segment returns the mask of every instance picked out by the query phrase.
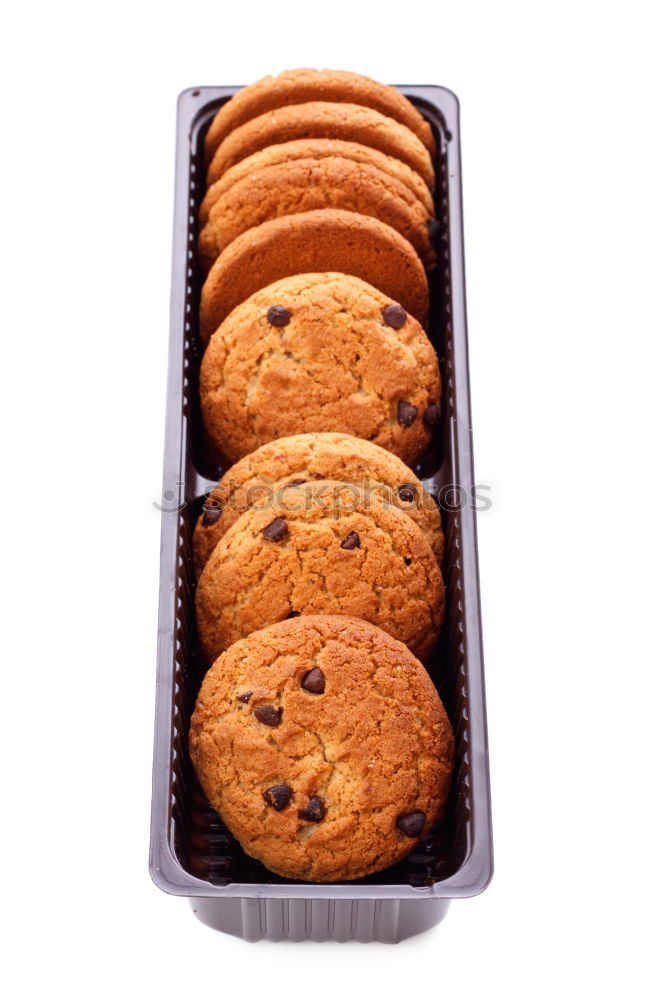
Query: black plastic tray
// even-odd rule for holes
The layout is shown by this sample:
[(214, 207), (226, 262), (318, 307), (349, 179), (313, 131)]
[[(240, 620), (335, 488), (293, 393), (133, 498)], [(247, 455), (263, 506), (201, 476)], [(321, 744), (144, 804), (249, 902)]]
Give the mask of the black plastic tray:
[(201, 143), (209, 120), (238, 87), (204, 87), (183, 91), (178, 102), (170, 342), (162, 512), (159, 632), (150, 870), (156, 885), (168, 892), (189, 897), (195, 914), (210, 926), (249, 939), (397, 941), (428, 928), (443, 918), (451, 898), (475, 895), (485, 888), (492, 874), (492, 848), (484, 684), (476, 535), (464, 278), (458, 100), (448, 89), (431, 86), (400, 86), (433, 126), (437, 141), (437, 214), (442, 226), (439, 242), (439, 267), (431, 274), (431, 336), (441, 360), (444, 389), (441, 447), (417, 469), (429, 490), (442, 501), (446, 547), (447, 615), (442, 637), (428, 668), (452, 720), (456, 737), (455, 779), (444, 825), (395, 867), (356, 882), (320, 885), (290, 881), (276, 876), (245, 855), (207, 803), (193, 773), (187, 750), (188, 724), (205, 668), (198, 651), (193, 616), (194, 581), (189, 540), (205, 496), (223, 472), (203, 461), (197, 387), (201, 351), (198, 329), (200, 279), (196, 263), (197, 213), (203, 190)]

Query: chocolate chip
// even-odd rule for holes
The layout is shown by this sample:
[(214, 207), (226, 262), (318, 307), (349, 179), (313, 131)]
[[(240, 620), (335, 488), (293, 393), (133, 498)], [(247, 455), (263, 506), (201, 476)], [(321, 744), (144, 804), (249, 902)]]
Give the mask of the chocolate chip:
[(212, 526), (218, 522), (222, 513), (221, 507), (210, 505), (204, 508), (202, 516), (202, 524), (206, 527)]
[(253, 692), (252, 691), (248, 691), (243, 694), (237, 696), (237, 700), (245, 704), (249, 702), (252, 696)]
[(351, 531), (347, 536), (341, 543), (340, 548), (348, 550), (354, 549), (360, 547), (360, 535), (355, 531)]
[(263, 529), (263, 535), (268, 541), (277, 542), (282, 540), (288, 535), (288, 527), (286, 522), (283, 518), (279, 517), (275, 519)]
[(325, 805), (320, 798), (315, 796), (310, 798), (308, 804), (303, 810), (299, 810), (298, 815), (301, 819), (311, 822), (321, 822), (325, 815), (326, 811)]
[(275, 708), (269, 705), (258, 706), (254, 711), (254, 714), (258, 721), (265, 725), (273, 728), (280, 725), (282, 716), (282, 708)]
[(404, 557), (404, 561), (407, 566), (411, 565), (412, 561), (412, 559), (408, 557)]
[(301, 681), (301, 686), (310, 693), (321, 694), (325, 691), (325, 677), (323, 673), (318, 667), (315, 667), (304, 675)]
[(407, 836), (411, 838), (417, 837), (421, 832), (426, 820), (425, 814), (420, 811), (414, 811), (402, 814), (397, 818), (396, 823), (397, 827)]
[(287, 308), (280, 306), (271, 306), (267, 312), (267, 318), (270, 324), (276, 327), (284, 327), (289, 324), (291, 317), (291, 313)]
[(410, 427), (415, 421), (417, 414), (417, 407), (404, 400), (399, 400), (397, 406), (397, 419), (399, 424), (404, 427)]
[(269, 788), (263, 793), (263, 797), (266, 803), (271, 806), (277, 811), (280, 811), (286, 807), (291, 800), (293, 793), (292, 789), (287, 784), (279, 784)]
[(440, 419), (440, 410), (437, 404), (433, 403), (426, 407), (423, 416), (423, 422), (427, 429), (431, 429), (439, 423)]
[(305, 479), (296, 479), (286, 484), (285, 488), (289, 488), (298, 486), (306, 483), (308, 481)]
[(441, 223), (436, 219), (432, 218), (427, 221), (427, 229), (430, 240), (434, 240), (439, 234), (441, 230)]
[(299, 617), (301, 613), (297, 611), (291, 611), (287, 616), (286, 620), (295, 618)]
[(417, 488), (412, 484), (404, 484), (399, 486), (397, 491), (399, 497), (403, 502), (410, 503), (415, 501), (417, 496)]
[(395, 329), (400, 329), (405, 323), (407, 319), (407, 313), (399, 304), (392, 304), (387, 306), (383, 309), (382, 314), (385, 324)]

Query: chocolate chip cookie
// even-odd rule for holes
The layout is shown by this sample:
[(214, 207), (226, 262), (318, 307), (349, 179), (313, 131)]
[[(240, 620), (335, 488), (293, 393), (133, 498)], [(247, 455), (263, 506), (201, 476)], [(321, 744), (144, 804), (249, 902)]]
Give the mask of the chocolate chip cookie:
[(189, 740), (191, 758), (205, 794), (248, 855), (260, 860), (269, 870), (284, 877), (319, 882), (348, 881), (387, 868), (405, 856), (440, 820), (449, 791), (455, 746), (450, 723), (429, 675), (406, 647), (370, 624), (349, 617), (315, 616), (280, 622), (234, 644), (219, 658), (204, 679), (192, 719)]
[(196, 592), (196, 619), (203, 652), (209, 664), (234, 641), (270, 624), (296, 614), (349, 614), (372, 622), (408, 645), (414, 654), (424, 659), (432, 650), (444, 618), (444, 586), (439, 567), (426, 537), (411, 518), (376, 493), (355, 485), (324, 481), (293, 486), (275, 498), (265, 510), (251, 509), (240, 515), (217, 545), (201, 575)]
[(324, 160), (329, 157), (341, 157), (359, 164), (372, 166), (406, 186), (409, 190), (422, 204), (432, 218), (435, 214), (434, 203), (428, 186), (417, 173), (400, 160), (360, 143), (331, 139), (301, 139), (269, 146), (247, 157), (227, 170), (218, 181), (210, 185), (199, 209), (199, 219), (202, 226), (208, 219), (210, 210), (217, 199), (240, 181), (265, 168), (304, 159)]
[(207, 184), (213, 183), (231, 166), (253, 153), (267, 146), (296, 139), (316, 138), (339, 139), (362, 143), (403, 161), (419, 174), (428, 185), (433, 181), (434, 173), (429, 152), (419, 139), (408, 128), (372, 109), (348, 103), (309, 102), (280, 108), (261, 115), (238, 127), (224, 138), (211, 160), (207, 173)]
[(295, 485), (327, 479), (353, 484), (379, 492), (391, 503), (413, 519), (428, 541), (440, 566), (443, 560), (444, 541), (439, 510), (434, 500), (411, 470), (394, 455), (371, 442), (345, 434), (335, 433), (312, 433), (286, 437), (263, 445), (229, 469), (209, 496), (196, 524), (193, 535), (193, 563), (198, 577), (220, 539), (241, 514), (252, 507), (262, 510), (277, 496), (281, 496)]
[(433, 428), (427, 416), (439, 411), (441, 385), (437, 355), (418, 322), (386, 295), (356, 277), (333, 273), (298, 274), (262, 289), (233, 311), (210, 339), (200, 370), (200, 393), (203, 424), (207, 441), (233, 462), (270, 440), (298, 433), (328, 431), (346, 433), (369, 440), (399, 456), (408, 466), (414, 463), (431, 441)]
[(200, 330), (205, 347), (211, 335), (234, 308), (254, 294), (279, 279), (307, 273), (333, 271), (355, 276), (376, 287), (392, 302), (398, 303), (422, 324), (426, 323), (428, 311), (428, 281), (423, 265), (411, 244), (387, 224), (365, 215), (338, 209), (323, 209), (273, 219), (240, 235), (220, 255), (211, 269), (202, 289), (200, 311)]
[(374, 109), (409, 128), (433, 154), (435, 143), (431, 128), (412, 103), (393, 87), (379, 83), (361, 75), (345, 71), (302, 68), (283, 72), (275, 77), (267, 76), (241, 90), (219, 109), (209, 128), (204, 141), (205, 158), (208, 163), (224, 137), (239, 126), (269, 111), (286, 106), (314, 101), (349, 103)]
[(213, 204), (208, 219), (199, 236), (198, 249), (202, 271), (207, 273), (220, 252), (242, 233), (269, 220), (302, 212), (326, 208), (345, 209), (377, 218), (389, 225), (409, 241), (427, 268), (435, 267), (436, 257), (428, 232), (429, 212), (406, 185), (372, 165), (332, 155), (323, 159), (306, 158), (256, 169), (228, 188)]

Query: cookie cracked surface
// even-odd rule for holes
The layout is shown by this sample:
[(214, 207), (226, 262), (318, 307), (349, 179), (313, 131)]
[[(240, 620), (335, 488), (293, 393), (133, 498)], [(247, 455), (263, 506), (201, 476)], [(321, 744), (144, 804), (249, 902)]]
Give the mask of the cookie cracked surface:
[[(204, 679), (192, 719), (189, 742), (192, 761), (204, 792), (247, 854), (262, 861), (269, 870), (284, 877), (321, 882), (352, 880), (388, 867), (406, 855), (439, 820), (448, 794), (454, 753), (453, 734), (443, 706), (428, 674), (405, 646), (368, 623), (344, 616), (315, 616), (281, 622), (236, 643), (219, 658)], [(324, 692), (307, 691), (301, 681), (316, 668), (324, 677)], [(268, 727), (258, 718), (257, 708), (280, 710), (280, 724)]]
[(199, 637), (206, 660), (210, 663), (233, 643), (259, 629), (294, 615), (352, 615), (373, 623), (406, 644), (422, 660), (430, 654), (443, 623), (445, 590), (441, 572), (427, 539), (411, 518), (385, 501), (381, 495), (352, 485), (326, 481), (290, 487), (264, 510), (247, 510), (229, 529), (210, 556), (196, 590), (196, 615)]

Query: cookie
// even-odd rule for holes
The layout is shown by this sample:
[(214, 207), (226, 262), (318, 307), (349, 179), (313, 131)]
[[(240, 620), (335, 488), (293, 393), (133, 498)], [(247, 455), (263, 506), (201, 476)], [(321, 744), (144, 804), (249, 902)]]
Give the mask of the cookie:
[(269, 870), (284, 877), (319, 882), (349, 881), (386, 868), (403, 858), (441, 819), (449, 791), (454, 758), (454, 741), (450, 723), (429, 675), (407, 649), (374, 626), (348, 617), (317, 616), (281, 622), (236, 643), (219, 658), (204, 679), (191, 722), (189, 745), (192, 762), (205, 794), (248, 855), (261, 861)]
[(274, 109), (316, 101), (350, 103), (375, 110), (409, 128), (434, 155), (435, 143), (430, 126), (409, 100), (393, 87), (379, 83), (361, 75), (344, 71), (305, 69), (288, 70), (275, 77), (267, 76), (241, 90), (219, 109), (209, 128), (204, 141), (205, 158), (208, 163), (224, 137), (248, 121)]
[(296, 139), (319, 138), (340, 139), (364, 144), (403, 161), (420, 175), (428, 185), (434, 179), (434, 173), (429, 152), (419, 139), (405, 126), (375, 110), (348, 103), (311, 102), (278, 108), (259, 116), (238, 127), (224, 138), (211, 160), (207, 173), (207, 183), (211, 184), (233, 165), (246, 157), (267, 146)]
[(358, 277), (379, 289), (390, 301), (397, 302), (422, 324), (426, 323), (428, 311), (428, 279), (420, 259), (409, 242), (387, 224), (365, 215), (338, 209), (323, 209), (274, 219), (244, 233), (236, 239), (222, 252), (209, 272), (201, 292), (200, 323), (202, 340), (205, 346), (210, 336), (234, 308), (258, 291), (281, 278), (304, 273), (334, 271)]
[(379, 219), (393, 228), (408, 240), (415, 249), (427, 268), (435, 267), (436, 257), (428, 232), (429, 215), (427, 210), (406, 185), (372, 165), (363, 164), (341, 157), (328, 157), (324, 159), (301, 159), (262, 168), (248, 174), (233, 185), (216, 200), (210, 211), (209, 218), (199, 235), (198, 249), (202, 270), (207, 273), (220, 252), (242, 233), (269, 220), (306, 211), (329, 208), (344, 209), (361, 213)]
[(439, 565), (443, 563), (444, 543), (440, 513), (434, 500), (411, 470), (394, 455), (371, 442), (345, 434), (335, 433), (311, 433), (286, 437), (263, 445), (229, 469), (209, 496), (194, 528), (192, 551), (195, 572), (198, 577), (220, 539), (243, 512), (252, 507), (263, 508), (293, 484), (328, 479), (370, 488), (381, 492), (384, 497), (414, 520), (430, 544)]
[(368, 164), (404, 184), (423, 205), (432, 218), (435, 214), (434, 202), (428, 186), (417, 173), (401, 161), (362, 144), (342, 140), (326, 139), (301, 139), (269, 146), (245, 158), (227, 170), (219, 180), (209, 186), (199, 209), (199, 220), (202, 225), (208, 220), (210, 209), (218, 198), (241, 180), (264, 168), (303, 159), (323, 160), (327, 158), (340, 156), (359, 164)]
[(199, 638), (206, 659), (210, 663), (232, 643), (261, 628), (295, 614), (349, 614), (371, 622), (406, 644), (422, 660), (431, 653), (444, 620), (444, 583), (430, 543), (412, 519), (377, 494), (354, 485), (324, 481), (290, 487), (263, 510), (251, 509), (242, 514), (219, 542), (203, 570), (196, 590), (196, 615)]
[(427, 415), (438, 410), (442, 391), (437, 355), (418, 321), (376, 288), (350, 275), (330, 272), (298, 275), (277, 281), (253, 295), (233, 311), (210, 338), (200, 369), (200, 394), (203, 425), (208, 444), (233, 462), (273, 439), (300, 433), (336, 431), (373, 441), (412, 466), (432, 440), (433, 426)]

